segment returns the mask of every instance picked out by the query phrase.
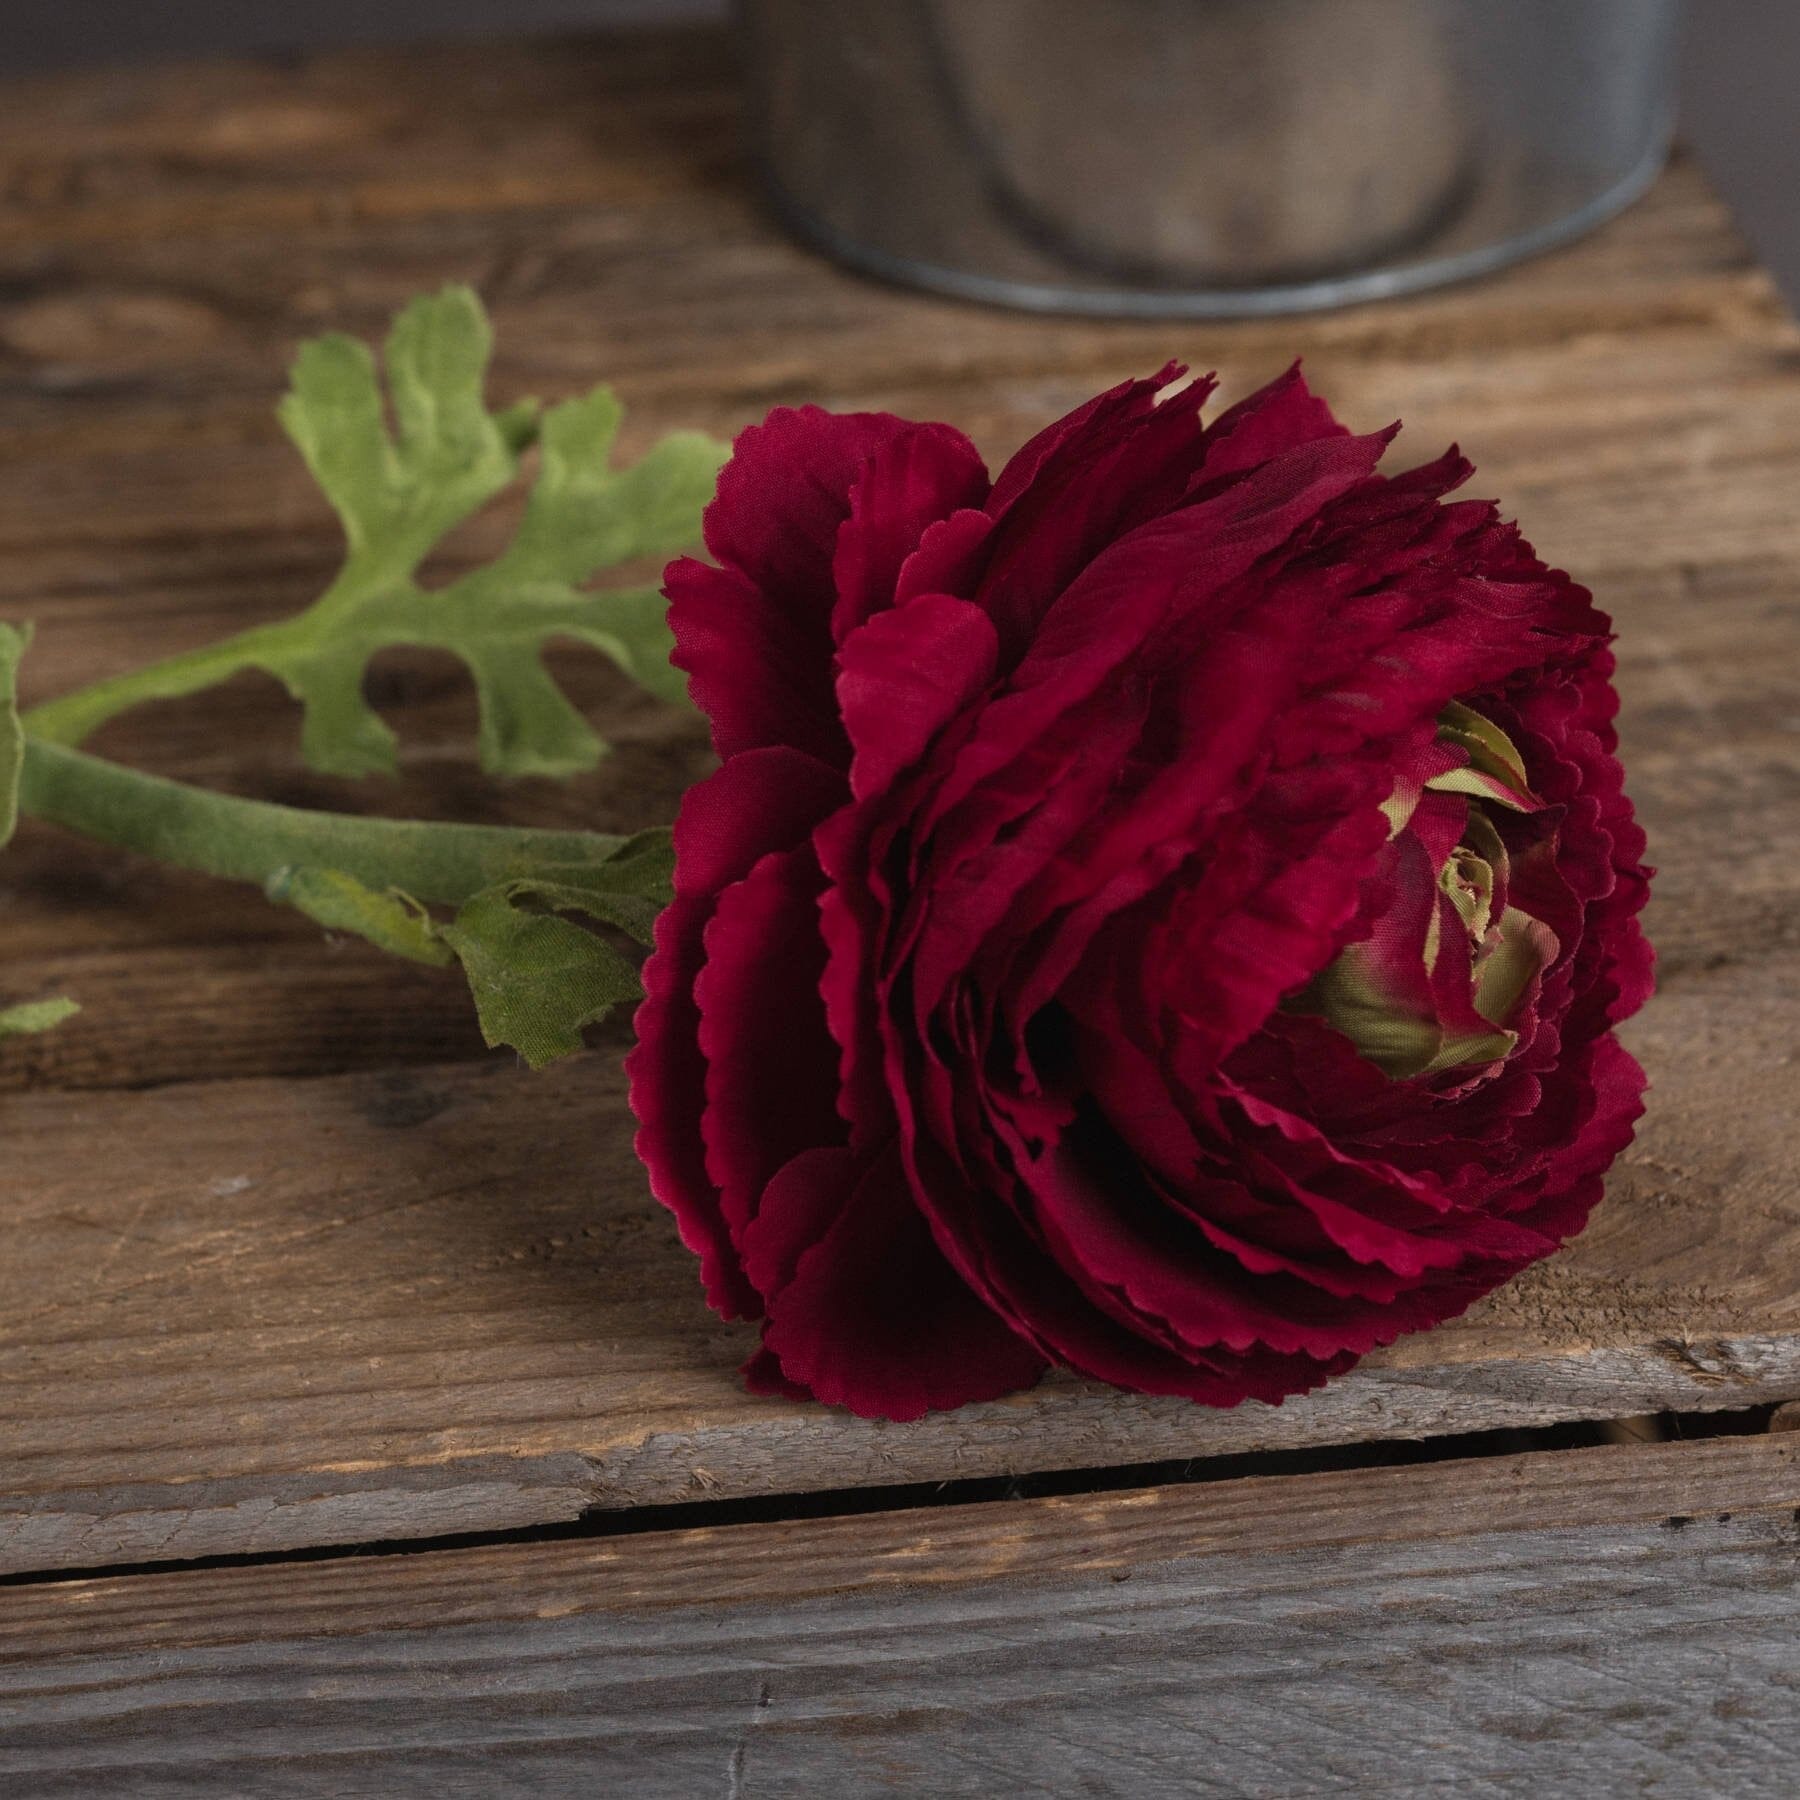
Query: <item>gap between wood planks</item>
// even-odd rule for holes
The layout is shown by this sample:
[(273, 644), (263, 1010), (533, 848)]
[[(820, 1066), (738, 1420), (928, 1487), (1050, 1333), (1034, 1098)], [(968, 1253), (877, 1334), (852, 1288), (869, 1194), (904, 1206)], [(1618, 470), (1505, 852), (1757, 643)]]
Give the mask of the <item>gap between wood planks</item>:
[[(1800, 1403), (1790, 1400), (1735, 1410), (1658, 1414), (1466, 1433), (1418, 1440), (1386, 1440), (1078, 1469), (648, 1505), (624, 1510), (594, 1506), (574, 1520), (495, 1531), (316, 1545), (288, 1550), (50, 1568), (0, 1575), (0, 1589), (251, 1566), (300, 1564), (360, 1556), (387, 1556), (640, 1535), (646, 1533), (788, 1522), (1160, 1487), (1190, 1487), (1254, 1477), (1285, 1477), (1527, 1455), (1547, 1455), (1614, 1444), (1676, 1442), (1800, 1429)], [(1664, 1523), (1677, 1528), (1689, 1521), (1674, 1514)]]

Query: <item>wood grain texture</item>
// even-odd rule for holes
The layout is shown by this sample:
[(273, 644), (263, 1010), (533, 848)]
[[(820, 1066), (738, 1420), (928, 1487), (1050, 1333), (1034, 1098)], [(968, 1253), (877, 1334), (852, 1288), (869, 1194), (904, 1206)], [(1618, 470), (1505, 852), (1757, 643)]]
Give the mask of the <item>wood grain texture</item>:
[[(587, 1506), (1112, 1463), (1800, 1395), (1800, 1189), (1794, 1023), (1800, 992), (1800, 508), (1800, 337), (1692, 166), (1678, 162), (1649, 201), (1570, 251), (1453, 292), (1299, 321), (1201, 327), (1024, 318), (876, 288), (786, 244), (748, 199), (720, 42), (702, 34), (63, 78), (9, 89), (0, 123), (0, 615), (37, 617), (28, 698), (294, 607), (325, 583), (336, 551), (330, 520), (270, 416), (294, 341), (329, 325), (371, 334), (410, 292), (454, 277), (481, 285), (500, 326), (499, 392), (558, 395), (607, 375), (630, 407), (628, 449), (675, 424), (729, 431), (783, 400), (953, 417), (996, 456), (1100, 386), (1184, 352), (1237, 395), (1303, 351), (1312, 377), (1359, 427), (1405, 416), (1404, 461), (1459, 438), (1547, 555), (1577, 570), (1619, 616), (1625, 747), (1662, 876), (1652, 915), (1665, 989), (1631, 1034), (1656, 1083), (1650, 1116), (1587, 1237), (1451, 1327), (1395, 1347), (1319, 1397), (1216, 1415), (1052, 1381), (1024, 1398), (898, 1429), (746, 1398), (733, 1373), (750, 1340), (704, 1312), (691, 1268), (631, 1159), (613, 1051), (535, 1081), (484, 1057), (454, 983), (327, 940), (253, 896), (127, 863), (27, 825), (0, 864), (1, 993), (75, 992), (88, 1011), (56, 1035), (0, 1046), (0, 1127), (8, 1152), (0, 1285), (0, 1555), (15, 1569), (355, 1541), (566, 1519)], [(293, 715), (256, 680), (114, 723), (96, 747), (164, 771), (277, 798), (628, 829), (661, 818), (708, 758), (698, 723), (632, 698), (595, 659), (570, 652), (570, 679), (617, 751), (582, 782), (495, 787), (465, 769), (471, 702), (448, 664), (408, 653), (382, 659), (374, 689), (407, 746), (398, 782), (353, 788), (301, 771)], [(459, 534), (446, 568), (498, 542), (506, 509)]]
[(23, 1795), (607, 1792), (637, 1796), (1051, 1792), (1108, 1795), (1517, 1794), (1554, 1768), (1556, 1793), (1784, 1796), (1800, 1697), (1790, 1650), (1800, 1617), (1800, 1446), (1788, 1436), (1532, 1456), (631, 1537), (192, 1571), (13, 1588), (0, 1611), (0, 1778)]
[(1800, 999), (1800, 965), (1757, 970), (1723, 969), (1673, 986), (1633, 1038), (1651, 1062), (1681, 1065), (1587, 1235), (1455, 1323), (1401, 1342), (1316, 1396), (1219, 1413), (1054, 1378), (1032, 1394), (899, 1426), (744, 1395), (734, 1372), (755, 1338), (698, 1305), (688, 1259), (633, 1161), (615, 1061), (597, 1057), (536, 1076), (490, 1063), (319, 1078), (183, 1084), (139, 1093), (43, 1092), (6, 1105), (14, 1253), (0, 1362), (0, 1441), (7, 1446), (0, 1568), (55, 1567), (436, 1533), (682, 1499), (1107, 1464), (1679, 1408), (1732, 1407), (1800, 1392), (1800, 1221), (1791, 1204), (1800, 1150), (1785, 1131), (1771, 1049)]

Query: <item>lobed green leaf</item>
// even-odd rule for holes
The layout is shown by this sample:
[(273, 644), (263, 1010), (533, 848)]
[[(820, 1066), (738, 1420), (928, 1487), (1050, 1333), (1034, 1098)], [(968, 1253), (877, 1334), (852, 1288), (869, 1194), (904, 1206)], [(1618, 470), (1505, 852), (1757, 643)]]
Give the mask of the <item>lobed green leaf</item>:
[[(607, 388), (541, 411), (534, 400), (493, 412), (483, 397), (493, 335), (477, 296), (453, 285), (409, 304), (393, 325), (380, 363), (362, 342), (334, 334), (303, 346), (278, 416), (343, 525), (345, 558), (329, 589), (303, 613), (66, 695), (33, 711), (31, 729), (44, 740), (75, 747), (107, 719), (145, 700), (194, 693), (249, 667), (274, 675), (303, 707), (302, 753), (319, 771), (352, 776), (392, 769), (397, 742), (362, 694), (368, 661), (385, 648), (410, 644), (445, 649), (468, 667), (478, 692), (480, 762), (490, 773), (567, 775), (592, 766), (605, 747), (547, 672), (541, 656), (553, 637), (589, 643), (660, 699), (682, 701), (685, 684), (671, 666), (664, 603), (653, 585), (593, 589), (594, 577), (642, 558), (662, 557), (695, 544), (727, 447), (695, 432), (672, 433), (627, 468), (611, 464), (623, 410)], [(521, 525), (495, 560), (437, 589), (421, 586), (418, 570), (445, 537), (515, 481), (533, 444), (540, 451)]]
[(648, 945), (657, 914), (670, 898), (673, 867), (671, 833), (662, 828), (610, 843), (597, 839), (594, 855), (586, 860), (525, 862), (465, 900), (448, 921), (438, 921), (418, 900), (396, 890), (377, 892), (339, 869), (283, 868), (268, 884), (269, 897), (292, 905), (330, 929), (354, 932), (386, 950), (425, 963), (459, 962), (472, 992), (483, 1037), (490, 1047), (510, 1046), (536, 1068), (580, 1048), (582, 1030), (619, 1005), (642, 997), (636, 969), (612, 944), (566, 915), (581, 915)]
[[(394, 425), (390, 434), (373, 356), (353, 339), (327, 338), (305, 348), (281, 419), (342, 520), (348, 552), (332, 589), (277, 641), (257, 644), (252, 660), (281, 679), (306, 710), (302, 745), (309, 763), (330, 773), (359, 774), (393, 767), (394, 737), (361, 697), (363, 671), (378, 650), (408, 642), (442, 648), (465, 662), (477, 684), (480, 764), (491, 773), (564, 775), (592, 766), (605, 747), (541, 664), (547, 640), (560, 635), (593, 645), (661, 699), (681, 699), (661, 598), (653, 588), (589, 592), (595, 573), (692, 544), (726, 450), (700, 433), (673, 433), (628, 469), (610, 466), (623, 409), (605, 387), (537, 415), (533, 406), (490, 414), (482, 397), (492, 335), (474, 292), (454, 286), (408, 307), (392, 328), (384, 361)], [(534, 437), (541, 460), (518, 532), (494, 561), (433, 592), (417, 584), (417, 569), (438, 540), (509, 484)]]
[(614, 1006), (642, 996), (635, 967), (602, 939), (558, 914), (521, 911), (510, 895), (497, 891), (477, 896), (460, 909), (454, 921), (439, 929), (462, 964), (472, 992), (483, 1037), (490, 1047), (510, 1045), (535, 1069), (581, 1048), (581, 1029), (603, 1018)]

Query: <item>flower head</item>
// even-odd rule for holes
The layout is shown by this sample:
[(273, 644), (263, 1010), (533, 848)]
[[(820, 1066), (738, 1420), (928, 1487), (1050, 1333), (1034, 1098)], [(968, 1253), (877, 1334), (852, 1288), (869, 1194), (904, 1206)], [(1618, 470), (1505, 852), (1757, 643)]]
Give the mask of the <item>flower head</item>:
[(1173, 391), (1174, 370), (1106, 392), (1026, 445), (993, 480), (960, 433), (880, 415), (779, 411), (740, 438), (706, 523), (715, 568), (687, 559), (669, 570), (670, 624), (723, 765), (686, 797), (676, 832), (676, 901), (660, 921), (630, 1070), (642, 1153), (722, 1312), (764, 1320), (751, 1384), (897, 1418), (1009, 1391), (1054, 1362), (1120, 1385), (1223, 1405), (1311, 1388), (1377, 1345), (1451, 1315), (1580, 1229), (1638, 1113), (1642, 1076), (1611, 1031), (1648, 993), (1649, 957), (1635, 921), (1648, 881), (1614, 750), (1609, 621), (1485, 502), (1447, 499), (1471, 471), (1457, 453), (1393, 478), (1376, 470), (1392, 434), (1348, 434), (1293, 372), (1207, 424), (1204, 381)]

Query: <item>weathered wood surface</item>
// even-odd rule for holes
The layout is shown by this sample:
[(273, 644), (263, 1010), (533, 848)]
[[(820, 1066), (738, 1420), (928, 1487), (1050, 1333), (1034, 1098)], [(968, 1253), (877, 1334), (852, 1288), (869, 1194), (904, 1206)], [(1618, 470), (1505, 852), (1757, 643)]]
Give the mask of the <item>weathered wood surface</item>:
[[(901, 1428), (742, 1395), (733, 1372), (754, 1338), (697, 1305), (689, 1267), (632, 1163), (615, 1063), (596, 1058), (536, 1077), (484, 1063), (290, 1081), (196, 1082), (136, 1093), (48, 1092), (8, 1103), (7, 1152), (14, 1197), (6, 1429), (8, 1498), (0, 1502), (4, 1567), (30, 1568), (454, 1532), (576, 1516), (582, 1508), (1128, 1461), (1684, 1407), (1705, 1408), (1800, 1392), (1799, 1232), (1790, 1206), (1794, 1161), (1756, 1065), (1767, 1032), (1792, 1011), (1796, 992), (1735, 994), (1724, 973), (1671, 988), (1640, 1041), (1651, 1060), (1692, 1057), (1707, 1079), (1675, 1087), (1586, 1239), (1452, 1327), (1405, 1341), (1306, 1402), (1217, 1414), (1056, 1380), (1030, 1395)], [(1726, 1187), (1710, 1164), (1749, 1142), (1761, 1153)]]
[[(646, 1202), (610, 1053), (536, 1080), (485, 1058), (454, 983), (330, 941), (256, 897), (136, 866), (27, 825), (0, 864), (1, 993), (75, 992), (88, 1011), (58, 1034), (0, 1049), (6, 1255), (0, 1258), (0, 1556), (15, 1569), (501, 1527), (674, 1498), (1105, 1463), (1800, 1395), (1800, 1183), (1793, 1023), (1799, 990), (1800, 337), (1692, 166), (1678, 163), (1649, 201), (1573, 250), (1456, 292), (1311, 320), (1205, 327), (1034, 320), (881, 290), (784, 243), (747, 198), (718, 41), (704, 35), (72, 78), (11, 89), (0, 112), (0, 611), (40, 622), (25, 681), (32, 697), (297, 605), (329, 575), (333, 529), (269, 415), (294, 340), (329, 325), (371, 334), (409, 292), (451, 278), (476, 280), (497, 314), (502, 392), (562, 393), (607, 375), (631, 407), (630, 445), (676, 423), (724, 431), (798, 398), (955, 418), (997, 454), (1098, 386), (1182, 352), (1241, 391), (1304, 351), (1313, 377), (1359, 426), (1405, 416), (1412, 458), (1459, 438), (1547, 554), (1582, 573), (1620, 617), (1626, 751), (1663, 875), (1653, 915), (1665, 990), (1631, 1035), (1657, 1085), (1650, 1118), (1583, 1241), (1452, 1327), (1398, 1346), (1320, 1397), (1220, 1415), (1052, 1382), (1030, 1397), (897, 1429), (745, 1398), (733, 1375), (749, 1336), (709, 1318), (669, 1222)], [(468, 694), (442, 662), (395, 655), (376, 684), (409, 749), (398, 783), (339, 788), (299, 769), (293, 716), (256, 682), (115, 723), (96, 747), (165, 771), (276, 797), (624, 827), (655, 821), (706, 760), (698, 724), (629, 697), (596, 662), (571, 658), (577, 685), (618, 750), (590, 779), (498, 789), (467, 773)], [(464, 554), (496, 540), (504, 517), (466, 533)]]
[(1464, 1795), (1655, 1793), (1786, 1800), (1800, 1696), (1791, 1647), (1800, 1624), (1800, 1443), (1782, 1436), (1567, 1453), (684, 1532), (59, 1582), (7, 1591), (0, 1613), (0, 1785), (29, 1796), (605, 1792), (641, 1799), (802, 1794)]

